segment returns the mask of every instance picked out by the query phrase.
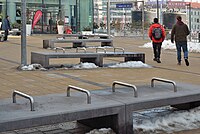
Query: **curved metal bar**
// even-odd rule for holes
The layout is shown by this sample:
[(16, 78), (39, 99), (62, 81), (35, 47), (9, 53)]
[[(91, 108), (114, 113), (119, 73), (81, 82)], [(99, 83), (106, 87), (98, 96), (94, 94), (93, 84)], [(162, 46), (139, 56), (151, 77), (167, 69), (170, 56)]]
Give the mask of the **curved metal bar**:
[(65, 53), (65, 49), (61, 47), (56, 47), (54, 48), (57, 53), (58, 50), (62, 50), (63, 52), (64, 53)]
[(78, 50), (84, 50), (84, 53), (86, 53), (86, 48), (84, 47), (77, 47), (76, 49), (76, 53), (78, 53)]
[(83, 92), (87, 94), (87, 103), (90, 104), (91, 104), (91, 95), (89, 91), (85, 89), (77, 87), (70, 85), (68, 85), (67, 92), (67, 97), (70, 97), (70, 89), (73, 89), (78, 91)]
[(100, 49), (104, 50), (104, 53), (106, 53), (106, 49), (102, 47), (97, 47), (96, 50), (96, 54), (98, 51), (98, 49)]
[(16, 95), (18, 95), (27, 99), (29, 99), (31, 107), (31, 111), (35, 111), (34, 108), (34, 101), (33, 97), (30, 96), (24, 93), (14, 90), (12, 95), (13, 101), (13, 103), (16, 103)]
[(120, 47), (114, 47), (114, 54), (116, 51), (116, 49), (122, 50), (123, 54), (124, 52), (124, 48)]
[(153, 77), (151, 81), (151, 87), (154, 87), (154, 82), (155, 80), (168, 83), (172, 83), (174, 87), (174, 92), (177, 92), (177, 87), (175, 82), (171, 80), (164, 79), (155, 77)]
[(137, 88), (135, 85), (130, 84), (117, 81), (114, 81), (112, 85), (112, 91), (115, 92), (115, 86), (116, 84), (124, 86), (133, 88), (134, 92), (134, 97), (138, 97)]

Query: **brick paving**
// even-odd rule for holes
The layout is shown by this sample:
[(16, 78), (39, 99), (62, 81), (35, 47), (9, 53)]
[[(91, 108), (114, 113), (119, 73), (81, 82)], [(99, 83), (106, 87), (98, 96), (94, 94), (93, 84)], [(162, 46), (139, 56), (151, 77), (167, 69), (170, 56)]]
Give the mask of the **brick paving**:
[[(190, 53), (189, 56), (190, 66), (186, 66), (184, 63), (180, 66), (177, 65), (176, 56), (176, 50), (162, 50), (161, 59), (162, 63), (160, 65), (152, 60), (153, 58), (152, 49), (148, 48), (142, 48), (138, 47), (151, 40), (145, 40), (134, 38), (118, 37), (114, 38), (114, 43), (113, 41), (115, 47), (123, 47), (127, 51), (144, 52), (146, 57), (146, 64), (151, 65), (153, 68), (124, 68), (122, 69), (118, 68), (111, 69), (109, 68), (88, 69), (79, 70), (71, 69), (53, 69), (46, 71), (21, 71), (17, 70), (17, 67), (20, 66), (21, 60), (21, 46), (20, 48), (21, 41), (20, 37), (9, 37), (8, 42), (0, 42), (0, 99), (12, 98), (11, 97), (12, 92), (14, 89), (35, 96), (58, 93), (65, 93), (66, 87), (69, 85), (73, 85), (84, 88), (90, 90), (103, 89), (101, 88), (111, 87), (112, 82), (115, 80), (121, 81), (138, 85), (149, 84), (152, 77), (159, 77), (185, 83), (200, 85), (200, 69), (199, 71), (200, 63), (200, 53)], [(55, 38), (57, 35), (35, 35), (27, 37), (27, 61), (30, 65), (30, 53), (33, 51), (54, 51), (49, 49), (43, 49), (42, 40), (47, 39)], [(56, 128), (49, 131), (45, 131), (37, 129), (33, 129), (27, 130), (27, 134), (38, 134), (43, 133), (47, 134), (54, 133), (77, 133), (61, 128)], [(51, 61), (53, 63), (59, 63), (64, 62), (69, 63), (79, 63), (79, 59), (66, 59), (58, 60), (56, 59)], [(103, 63), (119, 62), (123, 60), (119, 58), (106, 58)], [(20, 134), (23, 132), (17, 131), (10, 132), (5, 134)], [(74, 52), (77, 50), (73, 48), (74, 49), (67, 49), (66, 51)], [(73, 131), (77, 131), (80, 129), (73, 129)], [(73, 46), (70, 44), (65, 44), (68, 46)], [(88, 51), (94, 51), (92, 48)], [(110, 51), (114, 51), (111, 48)], [(37, 131), (30, 131), (35, 130)]]

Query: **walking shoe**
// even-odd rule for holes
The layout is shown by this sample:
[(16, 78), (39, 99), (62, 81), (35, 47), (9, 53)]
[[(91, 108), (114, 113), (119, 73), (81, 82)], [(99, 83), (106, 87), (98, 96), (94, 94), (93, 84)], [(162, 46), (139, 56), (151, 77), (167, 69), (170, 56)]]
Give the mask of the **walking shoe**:
[(186, 66), (189, 66), (189, 62), (188, 59), (185, 59), (185, 62)]
[(157, 62), (157, 63), (161, 63), (160, 59), (158, 57)]
[(178, 62), (177, 65), (181, 65), (181, 62)]
[(157, 58), (154, 58), (153, 61), (157, 61)]

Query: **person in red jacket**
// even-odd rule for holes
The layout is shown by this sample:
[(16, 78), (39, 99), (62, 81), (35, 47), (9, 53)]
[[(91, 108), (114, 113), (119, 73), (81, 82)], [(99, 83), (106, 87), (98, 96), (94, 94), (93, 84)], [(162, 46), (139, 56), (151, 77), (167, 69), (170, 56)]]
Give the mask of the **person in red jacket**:
[(154, 18), (154, 23), (150, 26), (149, 31), (149, 36), (152, 41), (153, 46), (154, 58), (153, 60), (158, 62), (156, 63), (161, 63), (160, 57), (161, 51), (162, 42), (164, 41), (165, 37), (165, 31), (164, 27), (160, 24), (158, 22), (158, 18)]

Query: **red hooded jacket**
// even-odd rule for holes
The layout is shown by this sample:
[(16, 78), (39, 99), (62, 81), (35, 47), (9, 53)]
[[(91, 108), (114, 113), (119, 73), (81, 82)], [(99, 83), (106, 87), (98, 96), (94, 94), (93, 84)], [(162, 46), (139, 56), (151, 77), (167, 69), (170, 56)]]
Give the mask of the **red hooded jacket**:
[[(164, 41), (166, 34), (165, 35), (165, 30), (162, 25), (161, 25), (158, 23), (154, 23), (150, 26), (149, 31), (149, 36), (152, 41), (156, 43), (160, 43)], [(160, 27), (162, 31), (162, 38), (159, 40), (155, 40), (152, 34), (152, 30), (155, 28), (157, 28)]]

